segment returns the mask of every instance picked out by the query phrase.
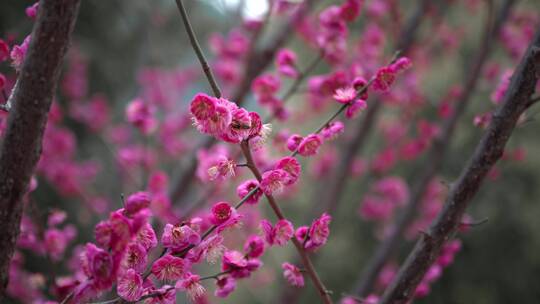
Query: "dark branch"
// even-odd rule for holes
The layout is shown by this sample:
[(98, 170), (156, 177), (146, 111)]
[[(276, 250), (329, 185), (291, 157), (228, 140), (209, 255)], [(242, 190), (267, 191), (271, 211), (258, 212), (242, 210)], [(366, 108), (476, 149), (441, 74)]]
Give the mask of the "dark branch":
[(182, 0), (176, 0), (177, 6), (182, 17), (183, 22), (191, 44), (194, 50), (210, 85), (213, 91), (214, 95), (218, 98), (222, 97), (221, 91), (217, 83), (210, 67), (203, 53), (199, 43), (190, 22), (184, 6)]
[(0, 148), (0, 228), (1, 232), (0, 237), (0, 296), (3, 295), (8, 282), (8, 269), (18, 235), (23, 208), (22, 199), (27, 190), (29, 182), (41, 153), (42, 138), (47, 119), (47, 115), (50, 108), (60, 72), (62, 60), (67, 50), (71, 33), (78, 13), (79, 0), (41, 0), (37, 21), (34, 27), (30, 44), (23, 66), (18, 78), (13, 92), (8, 101), (11, 107), (4, 139)]
[(458, 228), (465, 210), (480, 187), (482, 182), (495, 163), (501, 158), (504, 148), (512, 133), (521, 114), (528, 108), (531, 96), (534, 92), (540, 70), (540, 30), (536, 35), (520, 64), (515, 71), (503, 103), (496, 111), (490, 124), (457, 181), (452, 185), (444, 207), (428, 231), (429, 237), (421, 237), (394, 280), (384, 293), (380, 304), (397, 303), (408, 303), (420, 281), (439, 254), (442, 246)]
[(398, 216), (389, 234), (378, 247), (362, 273), (356, 289), (356, 294), (360, 296), (365, 296), (370, 292), (379, 273), (398, 246), (404, 232), (413, 220), (416, 214), (423, 197), (430, 183), (439, 171), (442, 165), (447, 150), (450, 144), (459, 117), (464, 113), (466, 108), (479, 80), (483, 66), (487, 60), (492, 48), (494, 40), (507, 17), (511, 6), (514, 1), (508, 0), (501, 9), (494, 27), (491, 16), (487, 16), (485, 34), (474, 62), (470, 70), (466, 71), (465, 76), (464, 90), (458, 101), (453, 113), (445, 122), (441, 134), (436, 138), (427, 155), (424, 166), (416, 179), (417, 182), (413, 185), (411, 193), (405, 208)]

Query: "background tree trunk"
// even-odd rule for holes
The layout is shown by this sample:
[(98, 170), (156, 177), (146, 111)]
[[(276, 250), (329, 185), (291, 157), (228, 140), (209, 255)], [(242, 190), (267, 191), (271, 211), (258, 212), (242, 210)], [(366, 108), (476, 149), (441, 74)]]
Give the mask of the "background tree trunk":
[(46, 124), (48, 114), (56, 88), (63, 58), (68, 48), (70, 37), (76, 18), (80, 0), (41, 0), (39, 6), (38, 18), (35, 23), (29, 48), (25, 56), (25, 60), (12, 93), (8, 101), (11, 106), (6, 132), (0, 150), (0, 232), (0, 297), (2, 297), (7, 286), (10, 262), (19, 233), (23, 204), (22, 200), (41, 153), (42, 138)]

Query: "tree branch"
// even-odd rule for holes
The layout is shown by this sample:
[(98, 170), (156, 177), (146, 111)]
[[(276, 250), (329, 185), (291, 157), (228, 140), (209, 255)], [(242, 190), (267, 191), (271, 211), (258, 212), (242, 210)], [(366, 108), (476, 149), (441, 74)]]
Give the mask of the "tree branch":
[(356, 290), (356, 294), (362, 297), (367, 295), (371, 290), (376, 280), (379, 273), (398, 246), (404, 232), (409, 225), (413, 221), (423, 197), (430, 183), (440, 169), (454, 133), (459, 118), (464, 113), (466, 108), (480, 78), (482, 69), (489, 56), (495, 40), (503, 24), (507, 18), (514, 0), (507, 0), (501, 9), (494, 26), (491, 14), (487, 16), (484, 38), (475, 57), (474, 63), (471, 67), (465, 74), (464, 90), (459, 99), (453, 113), (444, 123), (442, 132), (434, 141), (424, 162), (425, 165), (412, 188), (411, 194), (405, 206), (406, 206), (398, 216), (395, 223), (391, 228), (389, 234), (377, 248), (374, 254), (367, 264), (364, 271), (361, 275)]
[(488, 128), (477, 146), (475, 151), (462, 171), (457, 181), (452, 185), (444, 207), (430, 228), (426, 235), (422, 235), (397, 275), (382, 297), (381, 304), (396, 303), (407, 303), (414, 294), (416, 288), (428, 269), (439, 255), (442, 245), (457, 231), (466, 208), (480, 187), (483, 180), (493, 166), (502, 156), (504, 148), (512, 133), (520, 116), (528, 107), (540, 73), (540, 30), (535, 36), (521, 62), (514, 73), (503, 103), (495, 112)]
[(22, 199), (27, 190), (28, 184), (41, 154), (42, 137), (47, 120), (48, 113), (56, 87), (61, 68), (61, 63), (67, 49), (76, 18), (80, 0), (41, 0), (38, 13), (38, 17), (33, 30), (30, 45), (21, 71), (12, 94), (8, 101), (11, 107), (4, 139), (0, 148), (0, 228), (1, 232), (0, 237), (0, 298), (4, 293), (8, 280), (9, 264), (14, 250), (20, 227), (20, 222), (23, 209)]
[(191, 44), (195, 52), (204, 72), (209, 83), (213, 91), (214, 95), (219, 99), (222, 95), (219, 86), (205, 57), (195, 34), (190, 22), (184, 6), (182, 0), (175, 0), (180, 13), (187, 33)]

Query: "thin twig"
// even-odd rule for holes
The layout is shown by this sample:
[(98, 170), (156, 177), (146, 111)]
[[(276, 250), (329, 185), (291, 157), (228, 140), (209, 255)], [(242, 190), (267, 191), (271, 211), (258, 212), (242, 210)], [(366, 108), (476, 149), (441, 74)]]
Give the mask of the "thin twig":
[[(290, 99), (297, 91), (299, 87), (302, 83), (311, 73), (322, 60), (324, 57), (324, 52), (325, 51), (321, 50), (316, 58), (310, 63), (306, 69), (300, 72), (298, 76), (280, 100), (281, 100), (282, 105), (285, 105)], [(266, 123), (270, 123), (277, 118), (277, 113), (273, 112), (266, 118), (262, 120)]]
[(460, 226), (465, 227), (476, 227), (484, 224), (488, 222), (489, 220), (489, 218), (484, 218), (484, 219), (476, 221), (468, 222), (462, 222), (461, 221)]
[(213, 91), (214, 95), (218, 98), (222, 97), (221, 91), (217, 83), (210, 67), (206, 59), (191, 25), (186, 11), (182, 0), (176, 0), (176, 3), (182, 17), (183, 22), (190, 41), (191, 45), (194, 50), (196, 54), (208, 81)]

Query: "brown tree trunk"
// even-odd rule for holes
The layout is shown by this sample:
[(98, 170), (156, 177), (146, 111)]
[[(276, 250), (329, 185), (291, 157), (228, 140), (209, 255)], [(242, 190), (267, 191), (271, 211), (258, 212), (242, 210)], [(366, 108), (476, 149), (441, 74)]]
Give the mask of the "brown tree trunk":
[(80, 0), (42, 0), (39, 5), (38, 16), (32, 34), (30, 45), (14, 89), (8, 101), (11, 106), (4, 138), (0, 150), (0, 232), (0, 289), (0, 297), (3, 296), (8, 282), (9, 264), (14, 251), (19, 231), (23, 205), (22, 200), (41, 153), (42, 137), (61, 68), (61, 63), (68, 47), (70, 37), (77, 15)]

